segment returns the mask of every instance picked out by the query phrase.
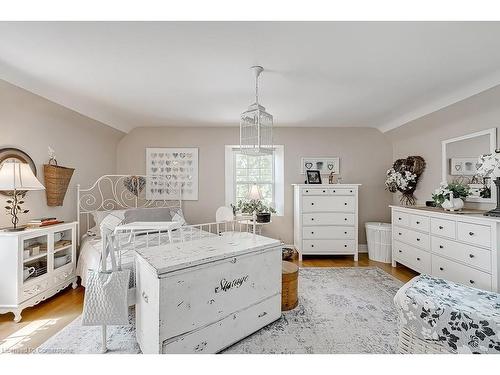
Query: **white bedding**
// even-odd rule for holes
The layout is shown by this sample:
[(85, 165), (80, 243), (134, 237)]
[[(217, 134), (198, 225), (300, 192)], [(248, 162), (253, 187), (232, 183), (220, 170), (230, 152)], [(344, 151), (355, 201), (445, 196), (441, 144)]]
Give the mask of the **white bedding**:
[[(80, 247), (80, 254), (78, 260), (76, 273), (81, 279), (81, 285), (86, 287), (87, 272), (90, 268), (92, 270), (99, 269), (102, 250), (102, 239), (99, 237), (94, 237), (87, 235), (83, 235)], [(163, 232), (160, 237), (160, 242), (158, 242), (158, 234), (149, 234), (146, 240), (146, 236), (135, 236), (135, 244), (124, 245), (119, 253), (121, 266), (125, 269), (131, 269), (131, 287), (134, 283), (135, 278), (134, 267), (134, 248), (146, 247), (146, 241), (150, 242), (148, 246), (169, 244), (168, 236)], [(193, 237), (192, 239), (209, 236), (214, 236), (216, 235), (199, 229), (182, 231), (182, 236), (186, 241)], [(173, 230), (172, 235), (173, 241), (180, 240), (181, 232), (178, 230)], [(126, 243), (127, 234), (122, 234), (123, 240), (119, 243)], [(111, 268), (110, 259), (107, 259), (108, 268)]]

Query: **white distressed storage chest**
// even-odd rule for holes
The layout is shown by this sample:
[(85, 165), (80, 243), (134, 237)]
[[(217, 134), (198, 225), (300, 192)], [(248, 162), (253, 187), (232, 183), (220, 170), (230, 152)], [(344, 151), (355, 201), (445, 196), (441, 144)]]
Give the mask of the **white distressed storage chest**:
[(358, 261), (358, 192), (359, 184), (294, 184), (294, 245), (299, 253), (299, 259), (302, 260), (302, 254), (354, 255), (354, 260)]
[(478, 288), (496, 292), (500, 290), (498, 249), (500, 242), (498, 231), (500, 227), (500, 219), (491, 217), (486, 217), (480, 214), (459, 214), (447, 213), (441, 209), (415, 208), (392, 206), (392, 256), (394, 268), (398, 262), (419, 272)]
[(137, 337), (141, 350), (145, 353), (216, 353), (281, 317), (281, 246), (279, 241), (250, 233), (240, 232), (227, 232), (223, 235), (204, 239), (137, 250), (136, 266), (137, 278), (137, 294), (136, 315)]

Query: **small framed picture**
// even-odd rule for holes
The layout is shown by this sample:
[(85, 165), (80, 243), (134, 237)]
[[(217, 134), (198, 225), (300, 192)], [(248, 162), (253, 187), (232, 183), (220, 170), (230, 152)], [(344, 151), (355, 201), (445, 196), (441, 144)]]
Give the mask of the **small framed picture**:
[(307, 177), (307, 183), (310, 184), (322, 184), (322, 182), (320, 172), (319, 170), (308, 170), (306, 171)]

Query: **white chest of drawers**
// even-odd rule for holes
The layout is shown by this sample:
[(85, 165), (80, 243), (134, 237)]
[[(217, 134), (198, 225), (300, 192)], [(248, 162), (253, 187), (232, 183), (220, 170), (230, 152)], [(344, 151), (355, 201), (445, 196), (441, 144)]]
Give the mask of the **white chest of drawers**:
[(296, 184), (294, 188), (294, 245), (299, 253), (299, 259), (302, 260), (302, 254), (347, 255), (353, 255), (356, 262), (358, 258), (358, 194), (359, 184), (332, 184), (328, 185)]
[(445, 279), (486, 290), (496, 291), (500, 290), (498, 253), (500, 220), (480, 215), (456, 214), (447, 213), (436, 209), (412, 208), (392, 206), (392, 243), (393, 267), (400, 263), (419, 272), (428, 274)]

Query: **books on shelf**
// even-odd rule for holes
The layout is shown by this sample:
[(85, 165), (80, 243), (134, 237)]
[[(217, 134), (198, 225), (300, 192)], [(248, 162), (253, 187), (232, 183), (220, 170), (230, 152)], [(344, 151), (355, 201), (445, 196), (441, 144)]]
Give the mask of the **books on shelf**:
[(56, 224), (63, 223), (63, 221), (56, 219), (58, 218), (52, 217), (48, 217), (46, 218), (39, 218), (30, 220), (27, 224), (28, 229), (29, 228), (36, 228), (43, 227)]

